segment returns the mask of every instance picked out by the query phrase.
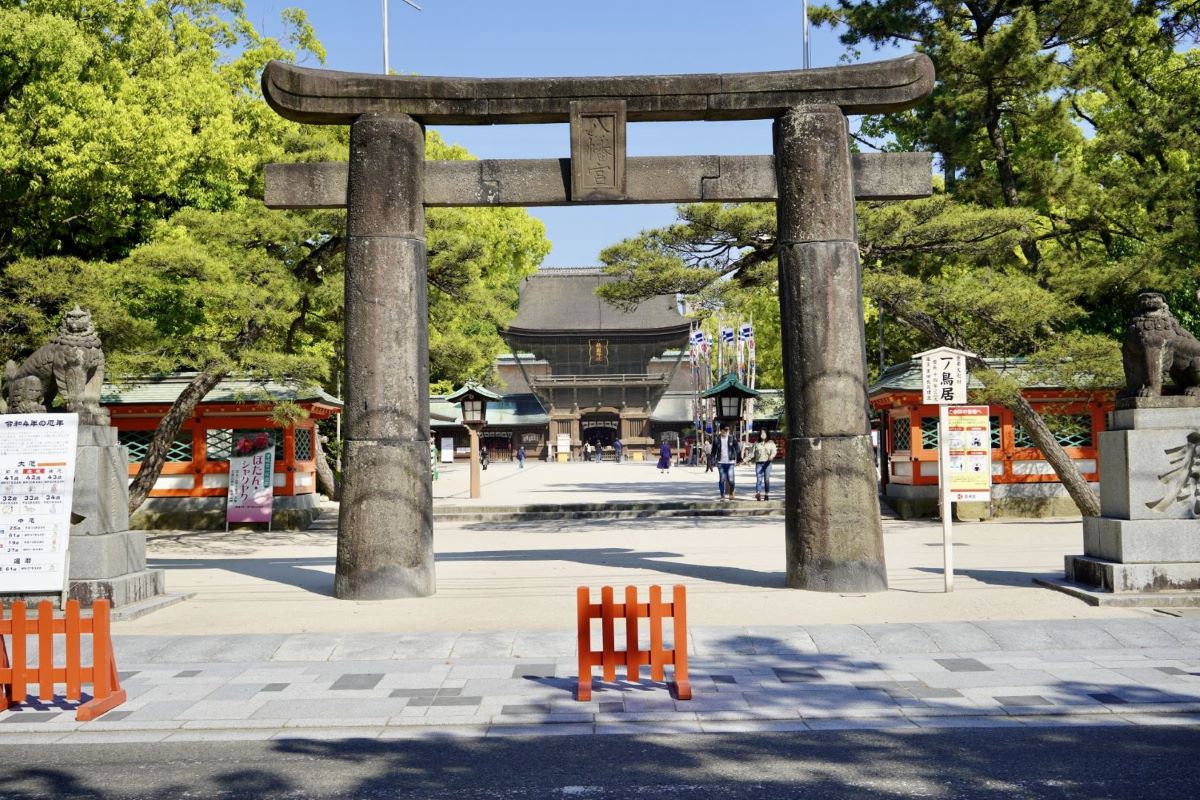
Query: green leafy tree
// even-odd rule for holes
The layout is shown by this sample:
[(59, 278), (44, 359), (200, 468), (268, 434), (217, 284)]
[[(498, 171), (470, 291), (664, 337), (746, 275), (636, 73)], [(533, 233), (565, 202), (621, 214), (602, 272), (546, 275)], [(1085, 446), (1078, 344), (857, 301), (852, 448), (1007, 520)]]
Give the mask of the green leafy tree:
[[(344, 212), (270, 212), (262, 204), (262, 166), (268, 162), (344, 160), (347, 150), (347, 130), (296, 125), (277, 116), (261, 99), (258, 74), (268, 59), (323, 58), (323, 51), (301, 11), (285, 11), (286, 43), (257, 34), (237, 0), (157, 2), (0, 2), (0, 47), (15, 58), (0, 61), (0, 285), (7, 302), (0, 306), (0, 349), (15, 356), (31, 350), (51, 335), (63, 310), (79, 303), (92, 309), (114, 378), (187, 369), (196, 374), (160, 423), (130, 492), (131, 510), (141, 504), (157, 479), (170, 444), (196, 405), (229, 372), (327, 383), (341, 369)], [(518, 209), (433, 210), (428, 215), (431, 330), (431, 375), (445, 386), (485, 375), (502, 344), (496, 329), (515, 314), (518, 281), (534, 270), (549, 248), (542, 225)], [(459, 159), (471, 156), (429, 134), (428, 157)]]

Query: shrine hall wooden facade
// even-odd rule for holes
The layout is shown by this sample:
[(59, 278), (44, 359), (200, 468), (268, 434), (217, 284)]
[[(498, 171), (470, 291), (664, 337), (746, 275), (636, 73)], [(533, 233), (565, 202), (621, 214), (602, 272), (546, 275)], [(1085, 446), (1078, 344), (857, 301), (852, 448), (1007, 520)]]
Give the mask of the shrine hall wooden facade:
[(650, 417), (679, 370), (692, 322), (681, 314), (675, 297), (666, 295), (651, 298), (629, 311), (616, 308), (595, 295), (598, 287), (611, 279), (595, 268), (544, 268), (522, 284), (518, 315), (502, 334), (512, 351), (512, 362), (520, 375), (501, 375), (510, 392), (522, 386), (532, 393), (546, 414), (548, 444), (569, 440), (572, 456), (578, 457), (585, 441), (608, 446), (619, 437), (630, 455), (647, 451), (656, 445)]
[[(342, 402), (319, 389), (265, 381), (226, 379), (212, 389), (185, 422), (168, 452), (165, 465), (149, 496), (130, 524), (136, 528), (209, 528), (223, 526), (230, 455), (239, 440), (266, 431), (274, 441), (274, 513), (277, 527), (305, 527), (318, 513), (316, 470), (317, 422), (341, 412)], [(108, 409), (121, 444), (129, 449), (129, 478), (137, 474), (155, 428), (195, 373), (183, 372), (137, 379), (119, 386), (105, 385), (101, 404)], [(293, 403), (308, 413), (305, 418), (281, 426), (272, 415), (279, 402)]]
[[(920, 361), (909, 361), (889, 367), (870, 388), (870, 405), (878, 416), (876, 423), (881, 451), (881, 478), (884, 500), (904, 517), (930, 515), (937, 507), (938, 459), (938, 406), (922, 403)], [(1050, 466), (1006, 407), (992, 404), (990, 413), (991, 429), (993, 500), (989, 510), (978, 504), (961, 504), (963, 516), (1078, 516), (1078, 511)], [(1022, 393), (1043, 418), (1086, 479), (1096, 487), (1099, 479), (1098, 434), (1105, 430), (1107, 412), (1112, 410), (1115, 390), (1083, 391), (1043, 385), (1027, 385)], [(1020, 361), (989, 360), (990, 366), (1002, 372), (1015, 372), (1020, 379)], [(970, 389), (983, 388), (976, 379), (971, 378)]]

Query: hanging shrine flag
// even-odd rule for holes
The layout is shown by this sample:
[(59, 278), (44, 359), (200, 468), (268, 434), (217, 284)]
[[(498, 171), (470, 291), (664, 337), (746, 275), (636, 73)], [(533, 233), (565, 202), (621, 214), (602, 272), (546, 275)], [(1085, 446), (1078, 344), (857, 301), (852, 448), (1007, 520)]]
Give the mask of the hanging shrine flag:
[(752, 325), (749, 323), (744, 323), (739, 327), (738, 336), (741, 341), (751, 341), (753, 338)]
[(726, 344), (732, 344), (735, 340), (734, 329), (731, 327), (726, 327), (721, 329), (721, 341)]

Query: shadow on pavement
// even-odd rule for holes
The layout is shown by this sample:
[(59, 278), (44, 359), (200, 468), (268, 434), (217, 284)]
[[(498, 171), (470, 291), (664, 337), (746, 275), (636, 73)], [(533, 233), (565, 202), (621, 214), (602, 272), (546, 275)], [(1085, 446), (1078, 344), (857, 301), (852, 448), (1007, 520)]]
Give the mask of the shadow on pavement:
[(500, 550), (436, 554), (436, 561), (443, 563), (463, 561), (569, 561), (586, 565), (651, 571), (708, 581), (766, 588), (784, 588), (785, 572), (766, 572), (735, 567), (713, 566), (666, 560), (685, 557), (682, 553), (641, 551), (624, 548), (581, 548), (573, 549)]
[[(1036, 578), (1062, 578), (1062, 570), (1055, 572), (1008, 570), (995, 570), (955, 567), (954, 572), (955, 576), (965, 577), (985, 584), (1016, 587), (1032, 587)], [(913, 567), (915, 571), (941, 575), (943, 570), (937, 567)]]

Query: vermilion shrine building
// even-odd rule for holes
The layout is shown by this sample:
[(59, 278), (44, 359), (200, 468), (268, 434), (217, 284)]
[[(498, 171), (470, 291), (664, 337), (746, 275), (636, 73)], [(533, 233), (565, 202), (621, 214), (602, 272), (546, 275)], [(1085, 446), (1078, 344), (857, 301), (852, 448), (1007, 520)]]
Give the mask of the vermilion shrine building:
[[(889, 367), (870, 388), (870, 405), (880, 415), (877, 424), (881, 454), (883, 499), (903, 517), (931, 515), (937, 508), (938, 458), (938, 406), (922, 403), (921, 364), (916, 359)], [(1007, 408), (993, 404), (990, 415), (992, 444), (992, 502), (990, 510), (983, 503), (959, 503), (958, 512), (964, 519), (991, 516), (1078, 516), (1078, 511), (1052, 469)], [(1115, 390), (1085, 391), (1029, 383), (1022, 392), (1042, 416), (1089, 483), (1098, 487), (1098, 434), (1105, 429), (1106, 413), (1113, 408)], [(987, 360), (995, 370), (1020, 372), (1019, 361)], [(982, 389), (977, 380), (971, 379), (970, 389)]]
[[(230, 378), (219, 383), (198, 405), (171, 446), (161, 474), (147, 500), (131, 518), (131, 528), (211, 528), (223, 526), (228, 483), (229, 457), (239, 439), (262, 432), (269, 433), (275, 441), (273, 527), (304, 528), (319, 514), (315, 463), (316, 423), (342, 411), (342, 402), (318, 388), (303, 388), (298, 385)], [(136, 475), (157, 425), (195, 373), (176, 373), (163, 376), (140, 378), (120, 386), (106, 386), (102, 399), (118, 432), (120, 443), (129, 449), (129, 477)], [(283, 427), (271, 415), (276, 404), (287, 401), (307, 411), (307, 417)]]

